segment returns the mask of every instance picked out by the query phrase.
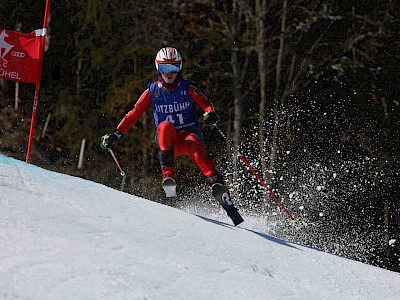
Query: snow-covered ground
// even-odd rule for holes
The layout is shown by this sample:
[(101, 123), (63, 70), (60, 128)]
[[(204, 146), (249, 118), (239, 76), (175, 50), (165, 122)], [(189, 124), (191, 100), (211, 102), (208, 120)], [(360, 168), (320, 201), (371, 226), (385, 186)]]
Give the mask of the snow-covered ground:
[(247, 223), (234, 228), (228, 218), (221, 222), (185, 212), (111, 189), (102, 185), (81, 179), (52, 172), (0, 155), (0, 299), (231, 299), (400, 299), (400, 274), (322, 252), (259, 233)]

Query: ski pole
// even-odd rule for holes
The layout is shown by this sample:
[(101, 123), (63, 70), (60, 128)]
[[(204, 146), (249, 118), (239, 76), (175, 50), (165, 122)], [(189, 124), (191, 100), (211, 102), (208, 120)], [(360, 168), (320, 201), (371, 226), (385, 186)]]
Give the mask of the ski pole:
[(278, 199), (274, 194), (268, 187), (260, 177), (253, 169), (250, 165), (242, 155), (236, 148), (230, 139), (229, 140), (226, 136), (219, 128), (216, 124), (213, 124), (213, 125), (219, 132), (222, 136), (231, 146), (236, 152), (240, 158), (244, 161), (249, 168), (264, 186), (268, 191), (275, 199), (284, 210), (287, 213), (294, 223), (298, 222), (297, 221), (289, 212)]
[(122, 169), (115, 155), (114, 154), (114, 153), (110, 147), (109, 149), (108, 149), (110, 153), (117, 165), (121, 173), (121, 176), (124, 176), (125, 174), (125, 173)]

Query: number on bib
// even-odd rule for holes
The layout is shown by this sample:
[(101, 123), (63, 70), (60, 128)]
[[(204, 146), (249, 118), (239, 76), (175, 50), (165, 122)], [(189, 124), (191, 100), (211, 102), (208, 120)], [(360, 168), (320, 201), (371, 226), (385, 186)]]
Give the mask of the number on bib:
[[(176, 114), (177, 118), (178, 116), (179, 125), (182, 125), (184, 123), (183, 116), (182, 114)], [(174, 124), (175, 124), (175, 120), (173, 119), (173, 115), (167, 115), (167, 118), (166, 116), (165, 121), (168, 121)]]

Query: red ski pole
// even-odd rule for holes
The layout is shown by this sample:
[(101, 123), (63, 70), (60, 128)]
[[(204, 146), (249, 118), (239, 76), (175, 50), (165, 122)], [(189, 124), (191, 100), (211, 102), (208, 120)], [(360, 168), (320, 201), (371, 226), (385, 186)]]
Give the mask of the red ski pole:
[(114, 153), (110, 147), (109, 149), (108, 149), (110, 153), (117, 165), (121, 173), (121, 176), (124, 176), (125, 174), (125, 173), (122, 169), (115, 155), (114, 154)]
[(242, 155), (236, 148), (234, 145), (225, 135), (218, 127), (215, 123), (213, 126), (218, 130), (225, 140), (229, 142), (229, 143), (236, 152), (240, 158), (244, 161), (249, 168), (264, 186), (268, 191), (275, 199), (284, 210), (287, 213), (294, 223), (298, 222), (297, 221), (289, 212), (278, 199), (274, 194), (268, 187), (260, 177), (253, 169), (250, 165), (245, 159)]

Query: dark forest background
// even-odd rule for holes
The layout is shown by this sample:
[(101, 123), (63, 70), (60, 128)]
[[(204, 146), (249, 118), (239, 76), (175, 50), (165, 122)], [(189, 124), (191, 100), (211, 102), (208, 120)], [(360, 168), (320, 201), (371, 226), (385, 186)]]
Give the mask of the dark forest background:
[[(213, 103), (221, 118), (220, 127), (283, 203), (300, 223), (295, 226), (215, 129), (200, 125), (205, 135), (207, 152), (225, 176), (238, 207), (248, 216), (256, 216), (267, 225), (267, 233), (326, 251), (400, 272), (399, 118), (400, 94), (400, 1), (388, 0), (341, 0), (317, 1), (284, 0), (180, 1), (52, 0), (50, 6), (50, 16), (31, 162), (47, 169), (84, 178), (170, 205), (215, 206), (199, 172), (189, 159), (184, 157), (177, 159), (180, 203), (170, 203), (163, 199), (160, 186), (160, 173), (154, 141), (155, 129), (151, 107), (113, 148), (126, 174), (123, 181), (110, 155), (103, 154), (99, 146), (100, 136), (112, 132), (149, 84), (157, 79), (153, 60), (160, 47), (171, 44), (180, 51), (184, 60), (183, 74), (202, 90)], [(0, 80), (0, 152), (25, 161), (35, 85)], [(45, 0), (7, 0), (0, 3), (0, 28), (28, 33), (43, 26)], [(83, 138), (85, 142), (84, 163), (77, 168)]]

